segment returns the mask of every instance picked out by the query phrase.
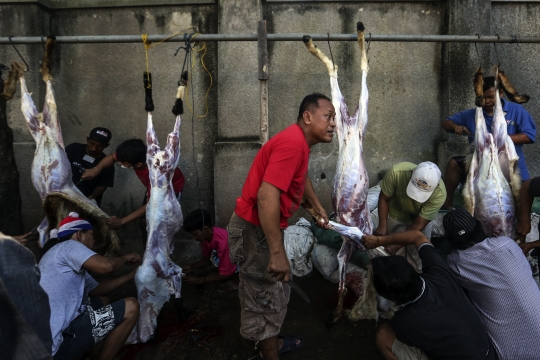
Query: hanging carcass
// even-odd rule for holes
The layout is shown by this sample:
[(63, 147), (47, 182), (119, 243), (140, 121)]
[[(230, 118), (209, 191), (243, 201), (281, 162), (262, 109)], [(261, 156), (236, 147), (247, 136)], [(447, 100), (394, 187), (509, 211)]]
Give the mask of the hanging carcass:
[(50, 61), (55, 39), (50, 37), (46, 43), (46, 50), (41, 70), (46, 86), (45, 102), (42, 114), (37, 111), (31, 96), (27, 88), (24, 76), (20, 76), (21, 94), (21, 108), (28, 128), (36, 143), (36, 148), (32, 165), (31, 174), (33, 184), (42, 199), (46, 217), (38, 227), (40, 245), (43, 246), (51, 229), (55, 228), (61, 220), (73, 211), (79, 213), (93, 225), (96, 242), (94, 249), (101, 254), (113, 254), (120, 251), (120, 240), (114, 230), (109, 229), (105, 221), (109, 216), (82, 194), (72, 181), (71, 166), (64, 149), (64, 145), (52, 84), (52, 77), (50, 73)]
[[(361, 52), (361, 90), (359, 104), (354, 113), (350, 115), (338, 84), (337, 75), (338, 67), (313, 44), (310, 36), (304, 36), (304, 42), (309, 51), (326, 65), (330, 78), (332, 102), (336, 111), (336, 124), (339, 146), (339, 156), (333, 186), (332, 199), (338, 225), (331, 223), (331, 227), (339, 231), (344, 229), (339, 227), (340, 224), (356, 228), (363, 234), (372, 234), (373, 228), (367, 198), (369, 187), (368, 173), (363, 158), (363, 143), (368, 121), (367, 109), (368, 105), (368, 92), (366, 79), (368, 71), (368, 63), (366, 54), (363, 23), (359, 22), (357, 26), (358, 34), (358, 42)], [(336, 322), (342, 316), (342, 309), (346, 291), (346, 268), (348, 260), (359, 249), (365, 250), (360, 241), (361, 237), (353, 236), (345, 231), (342, 235), (344, 241), (338, 254), (340, 277), (338, 306), (329, 320), (329, 324)], [(369, 251), (370, 256), (377, 256), (377, 252)]]
[(170, 295), (180, 298), (182, 269), (169, 258), (173, 248), (172, 244), (174, 236), (180, 229), (183, 223), (183, 219), (180, 205), (174, 193), (171, 181), (179, 160), (180, 152), (180, 144), (179, 133), (181, 118), (177, 116), (173, 131), (169, 134), (165, 148), (161, 151), (153, 126), (151, 113), (148, 113), (148, 123), (146, 135), (147, 143), (147, 163), (149, 171), (151, 190), (150, 196), (146, 211), (148, 238), (142, 264), (136, 272), (135, 278), (140, 306), (140, 314), (138, 322), (127, 342), (132, 344), (147, 341), (153, 337), (157, 323), (157, 318), (163, 305), (169, 300)]
[(519, 158), (516, 152), (513, 141), (507, 133), (507, 126), (497, 86), (500, 80), (497, 67), (495, 67), (495, 105), (491, 133), (488, 131), (482, 109), (482, 101), (477, 101), (481, 98), (483, 81), (481, 67), (477, 72), (475, 78), (475, 87), (477, 95), (476, 107), (476, 130), (474, 142), (475, 150), (469, 166), (466, 184), (463, 192), (466, 209), (482, 224), (485, 234), (490, 237), (505, 236), (513, 237), (514, 223), (521, 184), (517, 163)]

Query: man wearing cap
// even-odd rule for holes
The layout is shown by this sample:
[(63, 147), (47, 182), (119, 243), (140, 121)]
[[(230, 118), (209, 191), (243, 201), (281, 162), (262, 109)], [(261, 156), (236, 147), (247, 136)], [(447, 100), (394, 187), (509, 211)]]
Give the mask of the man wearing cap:
[(449, 212), (443, 219), (443, 225), (453, 250), (447, 257), (448, 266), (460, 284), (466, 291), (471, 301), (475, 305), (500, 359), (540, 359), (540, 344), (535, 339), (540, 339), (540, 293), (531, 273), (531, 267), (521, 249), (513, 239), (506, 237), (487, 238), (480, 223), (466, 211), (462, 209)]
[(71, 165), (73, 181), (81, 192), (90, 199), (94, 199), (100, 207), (102, 196), (107, 187), (113, 187), (114, 179), (114, 168), (110, 167), (105, 169), (94, 178), (81, 181), (81, 176), (85, 170), (93, 168), (101, 162), (105, 158), (104, 149), (108, 147), (112, 134), (108, 129), (102, 127), (98, 127), (91, 130), (86, 144), (77, 143), (73, 143), (67, 146), (65, 150)]
[(98, 283), (89, 275), (88, 271), (101, 275), (109, 274), (118, 270), (126, 263), (140, 263), (140, 256), (136, 254), (129, 254), (118, 257), (104, 257), (93, 252), (94, 241), (92, 225), (79, 217), (75, 212), (71, 214), (60, 222), (58, 232), (59, 242), (44, 254), (39, 264), (41, 275), (40, 285), (48, 295), (51, 312), (50, 325), (52, 336), (52, 352), (54, 359), (78, 359), (87, 351), (103, 340), (100, 359), (113, 359), (122, 347), (137, 321), (139, 314), (139, 305), (137, 299), (130, 297), (111, 303), (105, 295), (133, 279), (136, 269), (117, 278)]
[[(386, 173), (381, 183), (381, 190), (378, 203), (379, 224), (373, 234), (382, 236), (406, 230), (417, 230), (422, 231), (428, 240), (431, 238), (432, 220), (434, 220), (446, 197), (446, 191), (439, 168), (433, 162), (422, 162), (418, 166), (407, 161), (393, 165)], [(395, 245), (387, 248), (390, 253), (405, 256), (410, 263), (421, 273), (422, 264), (414, 245), (403, 246)]]
[[(376, 337), (377, 346), (385, 358), (391, 360), (426, 360), (430, 359), (451, 360), (462, 360), (497, 359), (495, 351), (478, 313), (438, 252), (420, 230), (400, 232), (385, 236), (363, 236), (362, 241), (367, 249), (395, 244), (416, 246), (423, 263), (423, 273), (419, 274), (403, 257), (397, 256), (379, 257), (372, 259), (373, 281), (374, 288), (379, 295), (396, 303), (399, 307), (390, 322), (381, 324), (377, 330)], [(518, 337), (532, 342), (528, 332), (516, 333), (509, 337), (509, 342)], [(507, 359), (534, 359), (539, 357), (517, 357)]]

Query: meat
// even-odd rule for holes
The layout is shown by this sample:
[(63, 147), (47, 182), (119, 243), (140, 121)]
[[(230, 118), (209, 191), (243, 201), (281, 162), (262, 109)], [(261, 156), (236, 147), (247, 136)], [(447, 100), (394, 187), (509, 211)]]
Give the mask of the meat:
[[(477, 219), (481, 222), (486, 235), (490, 237), (507, 236), (512, 237), (514, 229), (514, 222), (521, 183), (517, 166), (518, 157), (513, 143), (507, 132), (507, 125), (499, 96), (497, 93), (491, 133), (488, 132), (481, 107), (476, 107), (476, 130), (474, 143), (475, 149), (468, 172), (467, 181), (463, 192), (466, 209)], [(497, 81), (494, 87), (497, 88)]]
[(146, 208), (146, 214), (148, 238), (142, 264), (136, 272), (135, 278), (140, 306), (140, 317), (127, 342), (132, 344), (142, 342), (146, 342), (152, 338), (157, 324), (157, 317), (164, 303), (168, 301), (171, 294), (178, 298), (180, 297), (182, 269), (172, 261), (169, 256), (173, 249), (172, 245), (174, 236), (180, 229), (183, 223), (183, 219), (180, 205), (174, 193), (171, 181), (179, 160), (180, 151), (179, 134), (181, 118), (177, 116), (173, 131), (169, 134), (165, 148), (161, 151), (153, 126), (151, 113), (148, 113), (147, 140), (147, 162), (151, 186), (150, 198)]
[[(318, 58), (326, 65), (330, 78), (332, 102), (336, 111), (336, 125), (339, 147), (339, 154), (336, 172), (334, 179), (332, 199), (338, 224), (331, 225), (338, 230), (340, 224), (355, 228), (364, 234), (372, 234), (373, 228), (367, 198), (369, 187), (368, 173), (363, 158), (363, 142), (367, 126), (368, 118), (367, 110), (368, 104), (368, 90), (366, 81), (368, 70), (368, 64), (364, 41), (364, 26), (360, 21), (357, 25), (358, 35), (358, 42), (361, 52), (361, 90), (359, 104), (354, 113), (350, 115), (347, 106), (339, 88), (337, 77), (337, 68), (313, 43), (309, 36), (304, 36), (304, 42), (309, 51)], [(359, 248), (363, 249), (359, 238), (352, 233), (342, 228), (343, 244), (338, 256), (340, 268), (339, 301), (331, 322), (335, 322), (341, 317), (343, 301), (346, 291), (346, 266), (349, 259)], [(370, 251), (370, 256), (376, 256), (376, 253)]]
[[(21, 72), (20, 82), (21, 88), (21, 108), (28, 128), (36, 143), (36, 149), (32, 165), (31, 174), (33, 184), (44, 203), (46, 217), (38, 227), (40, 245), (43, 246), (47, 239), (47, 235), (51, 229), (55, 228), (61, 220), (73, 211), (78, 212), (94, 226), (94, 236), (96, 241), (95, 250), (102, 254), (113, 254), (120, 251), (120, 240), (114, 230), (110, 230), (105, 221), (109, 216), (81, 193), (73, 183), (70, 163), (64, 150), (64, 146), (52, 84), (52, 78), (49, 69), (44, 66), (50, 62), (44, 60), (42, 72), (46, 87), (45, 103), (42, 113), (38, 113), (31, 96), (28, 91), (24, 77)], [(54, 40), (49, 38), (47, 44), (46, 58), (50, 57)]]

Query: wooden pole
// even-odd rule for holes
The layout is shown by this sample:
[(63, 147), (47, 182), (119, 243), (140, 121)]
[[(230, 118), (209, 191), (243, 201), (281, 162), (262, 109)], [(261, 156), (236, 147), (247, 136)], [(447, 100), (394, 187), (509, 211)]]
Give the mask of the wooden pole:
[(260, 82), (260, 142), (263, 144), (267, 142), (269, 137), (268, 134), (268, 58), (267, 37), (266, 20), (262, 20), (258, 22), (258, 75)]

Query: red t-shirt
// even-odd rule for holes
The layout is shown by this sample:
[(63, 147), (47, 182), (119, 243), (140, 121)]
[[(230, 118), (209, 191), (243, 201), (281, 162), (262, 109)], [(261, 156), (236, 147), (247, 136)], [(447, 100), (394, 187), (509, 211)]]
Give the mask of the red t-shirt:
[(263, 180), (282, 190), (280, 198), (280, 227), (284, 229), (288, 226), (287, 220), (299, 207), (303, 194), (307, 175), (310, 150), (301, 127), (295, 124), (285, 129), (273, 137), (260, 149), (255, 158), (243, 186), (241, 195), (236, 201), (235, 213), (240, 217), (256, 225), (260, 225), (257, 204), (257, 193)]
[[(133, 168), (135, 173), (142, 183), (147, 189), (147, 194), (146, 192), (147, 199), (150, 197), (151, 187), (149, 176), (149, 170), (147, 166), (143, 169), (137, 169)], [(172, 179), (172, 183), (175, 194), (182, 192), (185, 182), (184, 176), (180, 169), (176, 168)], [(115, 152), (112, 157), (117, 161), (118, 160)]]
[(236, 265), (231, 262), (229, 254), (228, 238), (228, 234), (227, 230), (213, 226), (213, 239), (209, 242), (205, 241), (201, 243), (201, 248), (203, 257), (210, 259), (213, 264), (217, 266), (219, 274), (227, 276), (235, 273), (236, 269)]
[[(134, 172), (140, 180), (147, 189), (147, 198), (150, 198), (151, 186), (149, 176), (149, 170), (147, 166), (141, 170), (133, 168)], [(176, 194), (180, 193), (183, 189), (185, 181), (183, 174), (178, 167), (176, 168), (172, 179), (172, 183), (175, 195)]]

